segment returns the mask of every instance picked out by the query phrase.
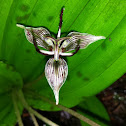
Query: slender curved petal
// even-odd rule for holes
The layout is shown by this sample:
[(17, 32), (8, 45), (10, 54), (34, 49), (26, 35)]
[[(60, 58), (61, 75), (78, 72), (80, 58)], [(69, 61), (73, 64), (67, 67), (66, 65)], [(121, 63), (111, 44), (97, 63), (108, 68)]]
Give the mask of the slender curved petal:
[(70, 32), (66, 38), (67, 38), (62, 44), (60, 48), (63, 48), (64, 50), (64, 52), (69, 52), (67, 51), (75, 50), (77, 47), (78, 46), (81, 48), (79, 49), (84, 49), (85, 48), (92, 43), (102, 39), (106, 39), (105, 38), (104, 36), (97, 36), (86, 33), (72, 32)]
[(35, 28), (31, 27), (26, 27), (23, 25), (19, 24), (15, 25), (17, 26), (24, 29), (25, 33), (25, 35), (28, 41), (33, 44), (33, 35), (36, 39), (37, 45), (44, 48), (48, 50), (50, 50), (50, 47), (52, 47), (53, 49), (54, 45), (52, 40), (56, 41), (51, 37), (48, 36), (51, 36), (49, 31), (46, 29), (42, 27)]

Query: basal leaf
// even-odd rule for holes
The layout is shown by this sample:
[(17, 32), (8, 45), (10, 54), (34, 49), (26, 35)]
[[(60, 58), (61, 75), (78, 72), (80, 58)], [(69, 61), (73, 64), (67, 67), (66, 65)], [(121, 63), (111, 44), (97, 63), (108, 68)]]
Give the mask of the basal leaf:
[[(7, 125), (11, 126), (15, 124), (17, 121), (17, 119), (15, 113), (14, 106), (12, 100), (12, 95), (11, 97), (13, 90), (17, 90), (21, 88), (22, 88), (23, 83), (20, 74), (14, 71), (14, 68), (10, 67), (12, 66), (7, 65), (2, 62), (0, 62), (0, 104), (1, 102), (0, 107), (0, 125)], [(17, 104), (20, 106), (21, 106), (18, 100), (17, 99)], [(21, 113), (22, 111), (22, 107), (20, 107), (20, 111)]]
[(16, 89), (20, 88), (18, 89), (22, 88), (23, 83), (22, 80), (22, 79), (19, 73), (15, 72), (14, 68), (8, 65), (3, 63), (4, 62), (0, 62), (0, 94), (5, 93), (10, 91), (14, 88), (18, 88)]

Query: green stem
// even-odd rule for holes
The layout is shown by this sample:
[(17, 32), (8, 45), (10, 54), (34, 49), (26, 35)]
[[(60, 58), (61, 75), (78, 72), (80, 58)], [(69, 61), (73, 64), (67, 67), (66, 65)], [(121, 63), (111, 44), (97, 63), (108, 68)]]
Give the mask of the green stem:
[(23, 105), (29, 112), (33, 114), (44, 122), (48, 124), (48, 125), (55, 126), (59, 126), (50, 120), (46, 118), (34, 110), (29, 106), (25, 100), (23, 93), (20, 89), (17, 93), (18, 96)]
[(56, 105), (55, 102), (50, 101), (49, 99), (43, 96), (39, 96), (41, 95), (35, 93), (31, 91), (30, 92), (31, 96), (34, 96), (39, 98), (49, 103), (50, 104), (51, 104), (61, 109), (62, 110), (63, 110), (74, 116), (79, 119), (87, 123), (92, 126), (100, 126), (100, 125), (91, 120), (84, 116), (71, 109), (68, 108), (61, 105)]
[(69, 113), (79, 119), (87, 123), (92, 126), (100, 126), (100, 125), (91, 120), (84, 116), (71, 109), (65, 107), (61, 105), (58, 105), (59, 108)]
[(39, 126), (39, 124), (38, 124), (36, 119), (34, 115), (34, 113), (33, 115), (30, 111), (29, 113), (35, 126)]
[(22, 121), (18, 107), (16, 100), (16, 96), (14, 95), (16, 95), (13, 90), (12, 94), (12, 98), (14, 106), (16, 117), (17, 115), (17, 118), (19, 126), (24, 126)]

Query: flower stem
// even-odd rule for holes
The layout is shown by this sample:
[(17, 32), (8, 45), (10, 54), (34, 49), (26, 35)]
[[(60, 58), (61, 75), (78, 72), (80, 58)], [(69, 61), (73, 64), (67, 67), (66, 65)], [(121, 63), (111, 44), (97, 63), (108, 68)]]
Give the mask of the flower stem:
[(51, 104), (65, 111), (79, 119), (83, 121), (92, 126), (100, 126), (100, 125), (91, 120), (84, 116), (80, 114), (73, 110), (61, 105), (56, 105), (55, 102), (51, 101), (47, 98), (43, 96), (39, 96), (41, 95), (35, 93), (32, 91), (30, 91), (30, 94), (33, 94), (30, 96), (34, 96), (39, 98), (49, 103), (50, 104)]
[(68, 108), (61, 105), (56, 106), (63, 110), (74, 116), (79, 119), (87, 123), (92, 126), (100, 126), (100, 125), (91, 120), (84, 116), (71, 109)]
[(35, 126), (39, 126), (39, 125), (34, 115), (34, 113), (33, 115), (30, 111), (29, 113)]
[(48, 124), (48, 125), (55, 126), (59, 126), (50, 120), (46, 118), (40, 114), (36, 111), (31, 108), (27, 103), (25, 99), (22, 91), (20, 89), (17, 93), (18, 96), (23, 105), (29, 112), (33, 114), (44, 122)]
[(19, 126), (24, 126), (22, 121), (18, 107), (16, 100), (16, 97), (14, 92), (12, 92), (12, 98), (14, 106), (16, 117), (17, 115), (17, 118)]

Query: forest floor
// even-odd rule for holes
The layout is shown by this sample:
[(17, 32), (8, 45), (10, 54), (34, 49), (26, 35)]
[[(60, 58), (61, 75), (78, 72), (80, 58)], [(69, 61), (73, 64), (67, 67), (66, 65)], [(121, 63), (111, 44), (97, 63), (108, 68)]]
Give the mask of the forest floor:
[(124, 74), (124, 75), (109, 87), (97, 95), (97, 96), (101, 101), (103, 103), (107, 110), (111, 120), (112, 126), (126, 126), (126, 74)]

